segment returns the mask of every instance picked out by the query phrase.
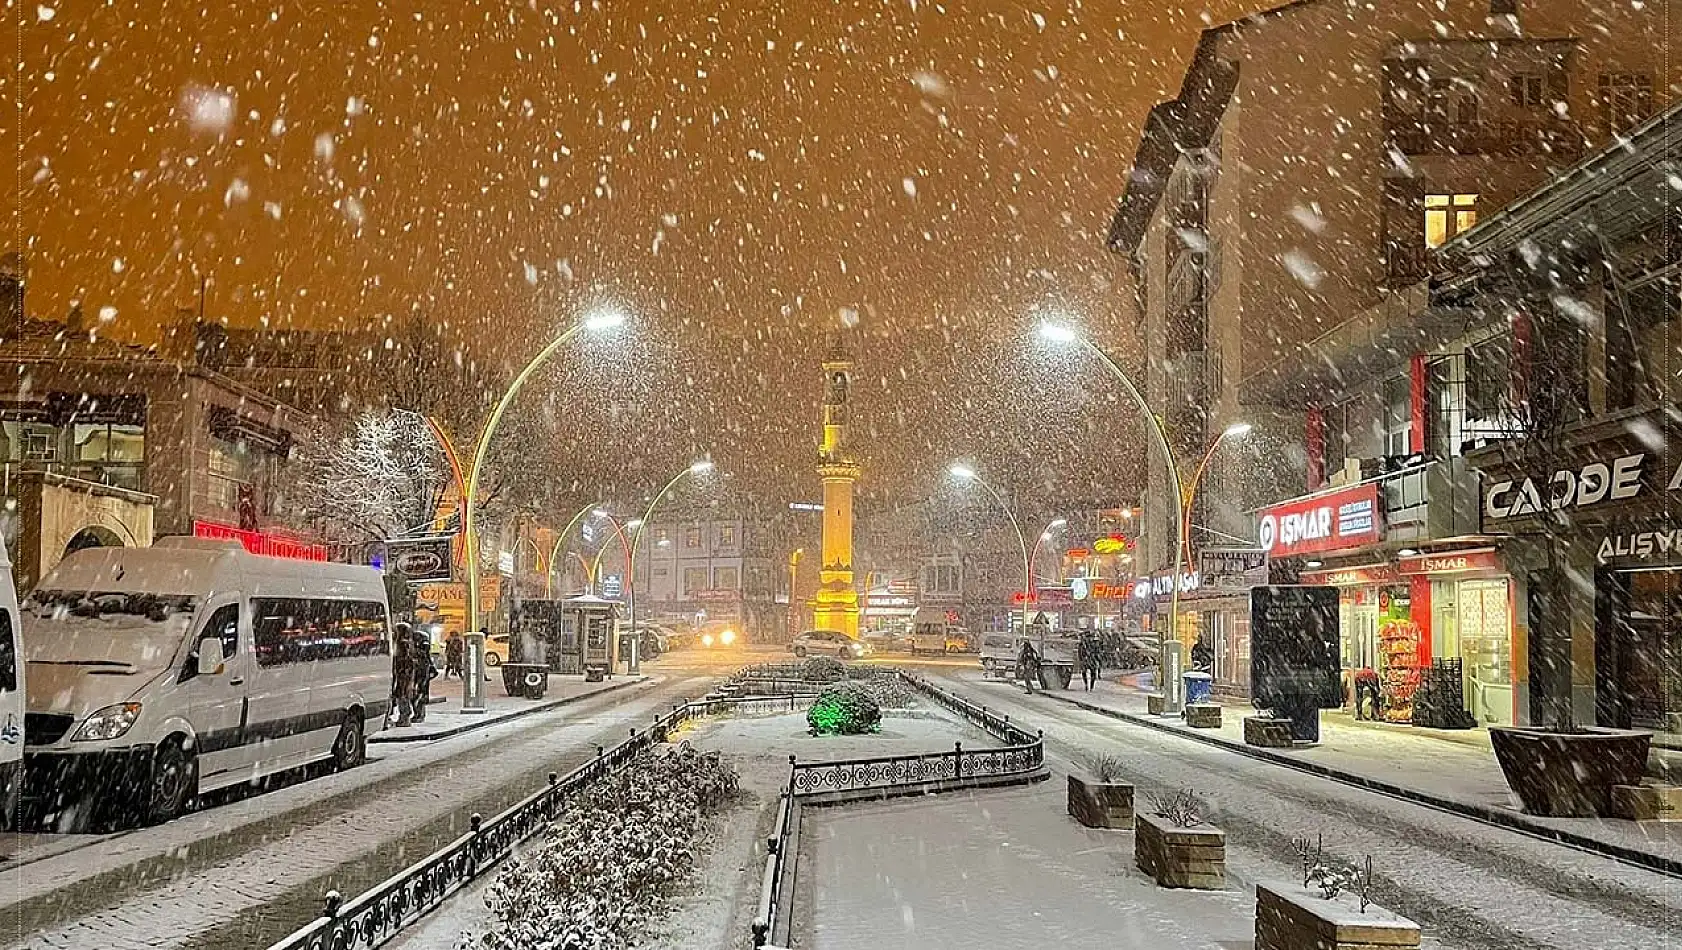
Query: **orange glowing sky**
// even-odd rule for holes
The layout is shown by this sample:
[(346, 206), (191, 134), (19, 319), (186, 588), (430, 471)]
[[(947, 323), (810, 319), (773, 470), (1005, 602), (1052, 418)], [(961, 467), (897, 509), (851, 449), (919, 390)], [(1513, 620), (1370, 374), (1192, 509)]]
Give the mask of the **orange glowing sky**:
[[(856, 312), (861, 333), (860, 400), (872, 423), (866, 462), (937, 474), (951, 454), (970, 451), (1028, 483), (1044, 477), (1099, 494), (1114, 490), (1115, 442), (1138, 433), (1090, 404), (1074, 423), (1064, 414), (1092, 367), (1064, 367), (1061, 379), (1028, 379), (1017, 351), (1035, 310), (1068, 311), (1122, 350), (1130, 346), (1131, 306), (1120, 262), (1102, 244), (1145, 110), (1174, 89), (1199, 29), (1253, 7), (1231, 0), (1211, 10), (1145, 2), (865, 2), (333, 3), (5, 1), (22, 59), (21, 86), (0, 75), (0, 89), (21, 107), (0, 114), (0, 145), (17, 157), (17, 185), (0, 195), (14, 246), (28, 251), (30, 313), (60, 316), (77, 300), (106, 334), (146, 339), (209, 278), (208, 313), (241, 325), (367, 326), (413, 313), (447, 325), (472, 358), (498, 365), (530, 353), (585, 308), (607, 302), (635, 314), (656, 388), (626, 402), (641, 431), (660, 432), (674, 459), (702, 448), (741, 460), (784, 441), (809, 446), (818, 392), (812, 334)], [(1063, 423), (1079, 433), (1047, 439)]]

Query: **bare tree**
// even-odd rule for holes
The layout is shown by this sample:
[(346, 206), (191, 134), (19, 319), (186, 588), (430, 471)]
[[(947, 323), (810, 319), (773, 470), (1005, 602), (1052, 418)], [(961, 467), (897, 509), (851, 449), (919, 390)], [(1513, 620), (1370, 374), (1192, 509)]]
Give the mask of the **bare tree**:
[(341, 542), (382, 540), (407, 534), (432, 520), (447, 477), (435, 442), (423, 419), (408, 412), (369, 412), (355, 418), (341, 431), (322, 430), (302, 443), (293, 498), (299, 512), (331, 540)]

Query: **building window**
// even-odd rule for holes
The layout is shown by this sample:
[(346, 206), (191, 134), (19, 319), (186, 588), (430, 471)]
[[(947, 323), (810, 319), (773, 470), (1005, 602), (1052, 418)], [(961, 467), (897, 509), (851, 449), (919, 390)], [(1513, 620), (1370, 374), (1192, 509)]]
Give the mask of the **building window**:
[(1410, 455), (1411, 417), (1411, 392), (1410, 379), (1406, 376), (1397, 376), (1385, 381), (1383, 385), (1384, 415), (1384, 427), (1382, 445), (1383, 454), (1390, 457)]
[(1527, 73), (1510, 76), (1508, 80), (1509, 95), (1513, 106), (1529, 111), (1538, 111), (1546, 107), (1545, 96), (1546, 85), (1542, 75)]
[(708, 569), (704, 567), (684, 568), (683, 579), (683, 595), (688, 597), (708, 588)]
[(1426, 194), (1424, 201), (1425, 246), (1429, 248), (1440, 247), (1457, 235), (1473, 227), (1477, 220), (1477, 194)]
[(1629, 73), (1602, 73), (1599, 78), (1599, 95), (1603, 121), (1610, 134), (1617, 134), (1628, 131), (1652, 112), (1652, 80), (1647, 74)]
[(698, 525), (685, 528), (684, 548), (689, 549), (699, 549), (702, 545), (702, 529)]
[(654, 542), (655, 546), (660, 547), (667, 546), (670, 542), (669, 529), (662, 527), (654, 528)]
[(234, 442), (212, 437), (208, 467), (209, 481), (209, 492), (211, 504), (224, 511), (235, 511), (239, 509), (241, 490), (250, 491), (254, 485), (257, 468), (253, 455), (244, 442)]
[(1322, 413), (1323, 422), (1324, 472), (1328, 480), (1338, 475), (1344, 467), (1348, 458), (1350, 435), (1349, 430), (1350, 404), (1346, 402), (1325, 408)]
[(737, 590), (739, 586), (739, 573), (737, 567), (720, 567), (715, 569), (714, 574), (713, 588), (717, 590)]
[(730, 548), (735, 546), (736, 542), (736, 530), (734, 525), (721, 525), (718, 529), (718, 543), (720, 547)]
[(1500, 421), (1509, 414), (1510, 404), (1511, 357), (1509, 337), (1501, 335), (1468, 347), (1465, 353), (1465, 424), (1469, 438), (1491, 437), (1499, 433)]
[(923, 592), (927, 594), (960, 594), (960, 568), (956, 565), (941, 564), (924, 567)]

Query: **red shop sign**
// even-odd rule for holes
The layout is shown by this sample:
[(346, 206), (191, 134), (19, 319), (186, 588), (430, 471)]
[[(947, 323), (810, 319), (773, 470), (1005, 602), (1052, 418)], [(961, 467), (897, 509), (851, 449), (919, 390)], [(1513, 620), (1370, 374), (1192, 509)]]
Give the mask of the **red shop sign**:
[(1280, 504), (1263, 510), (1258, 522), (1259, 546), (1271, 557), (1287, 557), (1352, 548), (1381, 540), (1382, 536), (1379, 490), (1376, 483), (1346, 488)]
[(1498, 571), (1500, 566), (1494, 549), (1481, 549), (1472, 551), (1454, 553), (1426, 554), (1399, 559), (1401, 574), (1438, 574), (1480, 571)]
[(1353, 587), (1388, 583), (1400, 580), (1400, 573), (1394, 565), (1379, 564), (1359, 567), (1307, 572), (1302, 572), (1300, 576), (1301, 584), (1323, 586)]
[(319, 561), (329, 560), (326, 546), (299, 541), (287, 537), (245, 530), (213, 522), (194, 521), (194, 536), (200, 538), (238, 540), (249, 553), (284, 558)]

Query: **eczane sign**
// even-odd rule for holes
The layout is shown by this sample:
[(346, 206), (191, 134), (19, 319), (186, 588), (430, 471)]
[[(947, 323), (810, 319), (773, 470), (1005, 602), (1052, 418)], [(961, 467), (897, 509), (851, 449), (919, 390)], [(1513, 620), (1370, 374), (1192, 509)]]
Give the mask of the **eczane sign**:
[(1258, 521), (1259, 546), (1270, 557), (1285, 557), (1340, 550), (1378, 541), (1382, 538), (1379, 510), (1379, 493), (1377, 484), (1364, 484), (1294, 500), (1264, 509)]

